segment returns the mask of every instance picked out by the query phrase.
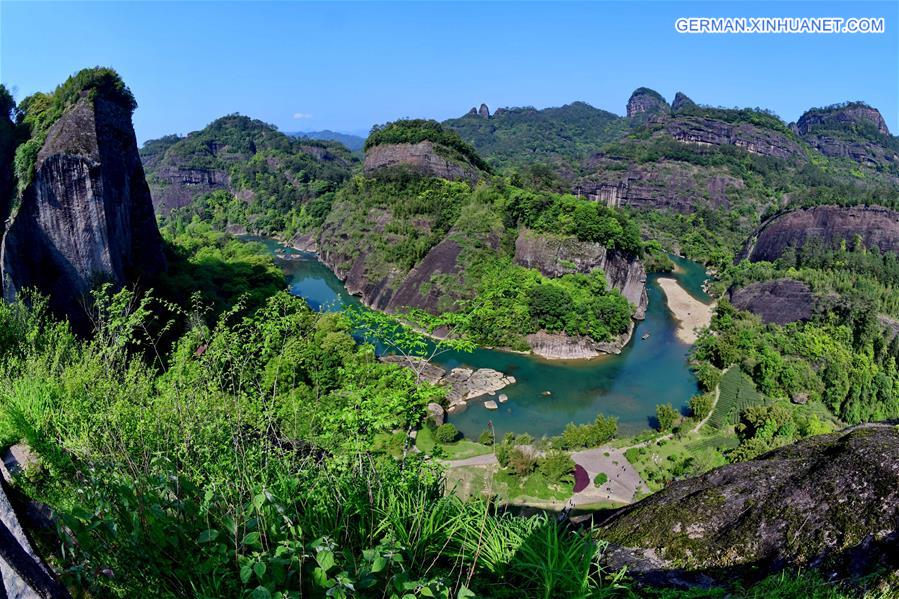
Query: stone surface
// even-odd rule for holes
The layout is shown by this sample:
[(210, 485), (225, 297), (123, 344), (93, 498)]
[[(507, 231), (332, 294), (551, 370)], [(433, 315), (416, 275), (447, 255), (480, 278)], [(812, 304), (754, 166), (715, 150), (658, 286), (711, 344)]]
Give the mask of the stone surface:
[(815, 304), (815, 298), (807, 284), (791, 279), (784, 278), (754, 283), (738, 289), (734, 289), (729, 292), (731, 303), (740, 310), (747, 310), (761, 317), (763, 322), (784, 325), (792, 322), (808, 320), (812, 315)]
[(479, 179), (479, 172), (477, 168), (463, 161), (451, 159), (441, 155), (441, 149), (430, 141), (423, 141), (415, 144), (389, 144), (379, 145), (369, 149), (366, 153), (364, 164), (364, 171), (366, 175), (372, 175), (380, 170), (391, 167), (405, 167), (425, 175), (438, 177), (450, 180), (462, 180), (474, 183)]
[(687, 96), (681, 92), (677, 92), (671, 106), (673, 112), (677, 112), (683, 109), (695, 106), (695, 103)]
[(778, 158), (806, 161), (805, 154), (799, 144), (783, 132), (744, 123), (735, 124), (704, 117), (682, 115), (667, 122), (665, 128), (668, 134), (678, 141), (703, 146), (735, 146), (753, 154)]
[(445, 410), (441, 405), (431, 402), (427, 406), (428, 419), (432, 421), (435, 426), (441, 426), (445, 421)]
[(744, 248), (741, 257), (747, 257), (752, 261), (775, 261), (789, 247), (800, 247), (812, 239), (820, 240), (825, 246), (836, 247), (844, 240), (850, 245), (857, 234), (867, 248), (878, 247), (881, 252), (899, 252), (899, 212), (877, 206), (817, 206), (812, 208), (794, 210), (774, 217), (763, 224)]
[(655, 117), (668, 114), (669, 110), (669, 106), (663, 97), (653, 90), (646, 88), (639, 88), (633, 92), (628, 101), (627, 106), (627, 117), (633, 119), (643, 119)]
[(492, 400), (489, 400), (484, 402), (484, 407), (489, 410), (497, 410), (498, 408), (497, 402)]
[(49, 296), (51, 308), (57, 313), (68, 317), (77, 330), (86, 331), (91, 327), (85, 307), (90, 290), (100, 281), (108, 281), (119, 287), (145, 284), (166, 267), (163, 249), (128, 110), (99, 96), (92, 100), (84, 96), (50, 128), (46, 140), (37, 157), (34, 180), (24, 191), (20, 208), (12, 217), (2, 242), (2, 270), (4, 298), (10, 301), (24, 288), (36, 288)]
[(642, 263), (637, 257), (617, 251), (609, 251), (601, 243), (582, 242), (573, 237), (539, 233), (522, 228), (517, 238), (515, 249), (515, 259), (518, 264), (530, 268), (535, 268), (547, 277), (555, 277), (571, 273), (588, 273), (598, 268), (603, 271), (610, 286), (618, 290), (635, 308), (634, 318), (643, 319), (648, 302), (645, 288), (646, 274)]
[(809, 110), (802, 115), (797, 122), (797, 129), (800, 135), (805, 135), (817, 128), (822, 126), (844, 128), (860, 125), (871, 124), (881, 135), (890, 135), (885, 121), (879, 111), (875, 108), (858, 103), (850, 103), (846, 105), (830, 108)]
[(884, 563), (895, 570), (899, 556), (895, 549), (899, 533), (899, 431), (895, 426), (873, 424), (833, 434), (809, 438), (746, 462), (728, 465), (696, 477), (676, 481), (650, 497), (621, 510), (600, 525), (597, 534), (615, 545), (603, 558), (613, 570), (627, 564), (628, 574), (645, 583), (691, 585), (733, 580), (739, 577), (760, 577), (786, 567), (820, 567), (825, 579), (869, 572)]
[(567, 335), (563, 333), (550, 333), (543, 331), (527, 335), (526, 338), (532, 353), (543, 358), (553, 360), (577, 360), (592, 359), (605, 354), (619, 354), (624, 346), (629, 342), (633, 329), (633, 324), (628, 331), (611, 342), (596, 342), (588, 337)]

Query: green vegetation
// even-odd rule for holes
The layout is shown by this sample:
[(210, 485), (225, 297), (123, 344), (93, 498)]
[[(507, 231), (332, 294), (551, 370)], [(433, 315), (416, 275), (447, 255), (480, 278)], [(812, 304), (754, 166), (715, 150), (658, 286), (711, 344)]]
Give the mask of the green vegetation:
[(540, 166), (547, 170), (562, 161), (575, 162), (598, 152), (605, 143), (622, 134), (627, 128), (627, 120), (609, 112), (597, 109), (583, 102), (575, 102), (565, 106), (540, 110), (528, 107), (497, 110), (488, 120), (471, 114), (444, 122), (444, 126), (458, 132), (461, 137), (469, 142), (492, 164), (501, 169), (521, 168), (526, 174), (528, 165)]
[(233, 114), (218, 119), (203, 129), (183, 137), (169, 136), (147, 142), (141, 150), (141, 157), (147, 165), (148, 180), (160, 196), (165, 194), (167, 183), (158, 174), (168, 168), (199, 171), (217, 171), (228, 175), (228, 188), (194, 197), (191, 203), (168, 216), (171, 220), (189, 222), (195, 215), (221, 229), (231, 226), (239, 226), (261, 234), (288, 237), (320, 226), (328, 212), (336, 190), (348, 179), (355, 159), (346, 148), (337, 143), (292, 138), (278, 131), (274, 126), (241, 115)]
[(578, 425), (569, 423), (563, 432), (554, 443), (562, 449), (577, 449), (600, 446), (614, 438), (617, 433), (617, 419), (599, 414), (593, 423)]
[(680, 413), (669, 403), (665, 404), (661, 404), (656, 407), (656, 417), (658, 424), (658, 430), (661, 432), (667, 432), (671, 430), (680, 417)]
[(380, 126), (374, 126), (363, 147), (366, 151), (379, 145), (392, 144), (416, 144), (426, 140), (436, 144), (439, 153), (442, 150), (448, 153), (451, 158), (467, 162), (480, 169), (489, 172), (490, 168), (481, 158), (475, 150), (454, 131), (446, 128), (436, 121), (423, 119), (409, 119), (396, 121)]
[(595, 487), (599, 488), (607, 482), (608, 482), (608, 475), (604, 472), (599, 472), (594, 478), (593, 482)]
[(568, 453), (557, 449), (550, 449), (539, 459), (537, 468), (539, 472), (550, 487), (558, 488), (574, 484), (574, 473), (575, 463)]
[(460, 434), (456, 427), (450, 423), (446, 423), (441, 425), (435, 430), (434, 437), (437, 442), (442, 444), (446, 444), (454, 442), (459, 438)]
[(745, 409), (755, 406), (762, 405), (766, 402), (766, 398), (756, 390), (752, 381), (745, 376), (739, 367), (735, 367), (728, 370), (721, 379), (719, 399), (713, 413), (706, 424), (712, 428), (721, 429), (729, 425), (733, 426), (739, 422), (740, 416)]

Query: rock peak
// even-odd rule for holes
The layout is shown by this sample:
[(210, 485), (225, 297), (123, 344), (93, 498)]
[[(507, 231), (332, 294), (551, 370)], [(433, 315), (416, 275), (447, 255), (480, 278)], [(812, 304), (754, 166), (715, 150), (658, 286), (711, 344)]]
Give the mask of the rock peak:
[(483, 118), (489, 118), (490, 114), (488, 106), (484, 103), (482, 103), (479, 108), (478, 113), (479, 116)]
[(800, 135), (804, 135), (818, 128), (839, 128), (850, 127), (854, 125), (873, 125), (881, 135), (889, 135), (890, 133), (884, 119), (878, 110), (862, 102), (849, 102), (821, 108), (814, 108), (805, 112), (797, 122), (797, 128)]
[(685, 108), (695, 106), (695, 104), (688, 96), (681, 92), (677, 92), (671, 106), (672, 111), (676, 112)]
[(663, 96), (657, 92), (649, 88), (641, 87), (634, 91), (630, 97), (627, 106), (627, 114), (628, 118), (648, 118), (659, 115), (668, 114), (670, 110), (667, 102)]

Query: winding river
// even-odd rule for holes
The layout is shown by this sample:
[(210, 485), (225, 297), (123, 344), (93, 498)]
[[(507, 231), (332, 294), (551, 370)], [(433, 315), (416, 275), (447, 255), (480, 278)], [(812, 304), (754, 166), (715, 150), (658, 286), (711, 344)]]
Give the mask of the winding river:
[[(559, 434), (569, 422), (581, 423), (590, 422), (600, 413), (617, 417), (621, 434), (633, 434), (650, 426), (657, 404), (669, 402), (676, 407), (685, 408), (690, 397), (698, 392), (697, 383), (686, 362), (689, 347), (675, 336), (676, 323), (667, 307), (665, 296), (657, 282), (660, 275), (651, 274), (646, 282), (649, 303), (645, 319), (637, 323), (632, 340), (621, 353), (586, 361), (549, 361), (529, 355), (480, 348), (471, 353), (451, 352), (441, 355), (436, 362), (446, 369), (462, 366), (473, 368), (492, 368), (515, 377), (518, 382), (502, 390), (510, 399), (497, 410), (487, 410), (480, 399), (471, 400), (464, 412), (450, 416), (450, 420), (469, 438), (476, 438), (491, 419), (499, 437), (507, 432), (528, 433), (537, 436)], [(276, 263), (285, 271), (291, 293), (304, 298), (314, 309), (333, 310), (345, 305), (360, 305), (359, 299), (349, 294), (339, 279), (312, 254), (297, 251), (270, 240), (249, 238), (264, 243), (276, 256)], [(673, 275), (689, 294), (706, 304), (712, 300), (701, 288), (707, 274), (701, 265), (672, 255), (678, 268)]]

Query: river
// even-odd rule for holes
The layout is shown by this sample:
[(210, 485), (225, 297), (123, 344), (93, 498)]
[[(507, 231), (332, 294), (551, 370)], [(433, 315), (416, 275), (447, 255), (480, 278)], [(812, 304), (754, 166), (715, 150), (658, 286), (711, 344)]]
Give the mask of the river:
[[(440, 356), (436, 363), (448, 369), (463, 365), (472, 368), (492, 368), (515, 377), (518, 382), (502, 390), (510, 399), (497, 410), (487, 410), (479, 399), (470, 401), (466, 410), (449, 418), (467, 437), (475, 439), (491, 419), (499, 437), (507, 432), (528, 433), (537, 436), (559, 434), (569, 422), (581, 423), (590, 422), (600, 413), (618, 417), (620, 434), (634, 434), (651, 425), (657, 403), (669, 403), (684, 410), (690, 397), (698, 392), (696, 380), (686, 364), (689, 347), (675, 336), (676, 323), (667, 307), (665, 297), (657, 282), (658, 276), (674, 276), (689, 294), (707, 304), (713, 300), (701, 289), (707, 274), (701, 265), (672, 255), (677, 267), (676, 273), (662, 275), (650, 274), (647, 281), (648, 305), (645, 319), (637, 323), (632, 340), (619, 355), (611, 355), (587, 361), (549, 361), (529, 355), (480, 348), (471, 353), (450, 352)], [(297, 251), (270, 240), (249, 238), (263, 243), (276, 254), (276, 262), (286, 274), (291, 293), (304, 298), (316, 310), (334, 310), (346, 305), (360, 305), (359, 299), (349, 294), (339, 279), (312, 254)], [(290, 255), (287, 260), (278, 254)]]

